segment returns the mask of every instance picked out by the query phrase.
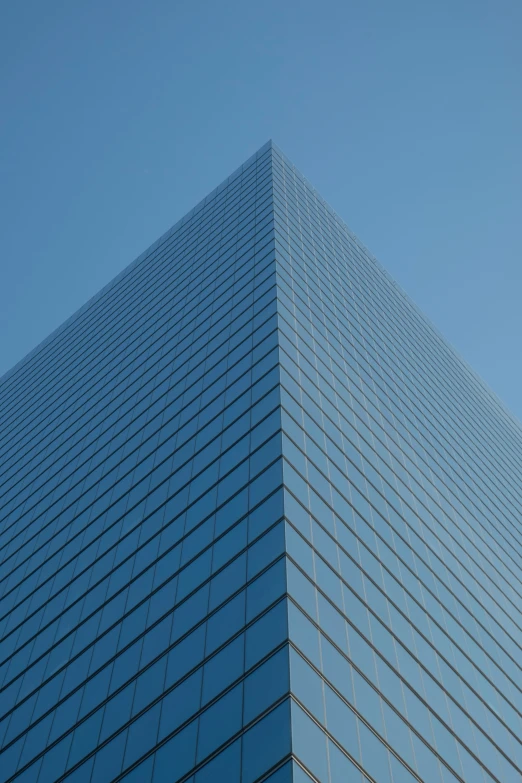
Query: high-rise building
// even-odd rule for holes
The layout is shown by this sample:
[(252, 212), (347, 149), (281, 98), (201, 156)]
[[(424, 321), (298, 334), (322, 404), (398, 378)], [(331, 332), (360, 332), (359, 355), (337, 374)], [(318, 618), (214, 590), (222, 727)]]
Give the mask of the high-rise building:
[(522, 435), (520, 426), (441, 337), (279, 150), (267, 144), (0, 381), (0, 713), (0, 783), (258, 783), (364, 783), (515, 783), (522, 780)]

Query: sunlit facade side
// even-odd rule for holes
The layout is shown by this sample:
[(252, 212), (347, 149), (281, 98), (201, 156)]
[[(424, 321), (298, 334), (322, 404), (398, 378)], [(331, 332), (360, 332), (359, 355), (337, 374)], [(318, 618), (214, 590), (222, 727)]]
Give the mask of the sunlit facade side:
[(521, 515), (522, 440), (520, 427), (439, 335), (293, 166), (274, 150), (274, 202), (279, 316), (284, 473), (287, 534), (291, 691), (300, 708), (292, 710), (293, 753), (316, 780), (396, 782), (419, 780), (440, 783), (522, 780)]

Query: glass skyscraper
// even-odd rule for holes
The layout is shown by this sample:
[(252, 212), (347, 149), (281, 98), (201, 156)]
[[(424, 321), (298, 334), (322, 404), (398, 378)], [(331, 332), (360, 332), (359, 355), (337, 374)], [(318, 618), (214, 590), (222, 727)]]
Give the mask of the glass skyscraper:
[(0, 783), (261, 783), (414, 783), (515, 783), (522, 780), (522, 434), (519, 424), (453, 351), (276, 146), (268, 143), (0, 381)]

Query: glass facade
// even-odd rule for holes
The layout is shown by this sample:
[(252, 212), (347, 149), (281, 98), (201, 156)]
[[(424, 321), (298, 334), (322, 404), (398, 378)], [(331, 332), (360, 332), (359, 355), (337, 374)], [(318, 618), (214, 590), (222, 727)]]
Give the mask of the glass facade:
[(0, 783), (200, 783), (421, 782), (512, 783), (522, 780), (521, 428), (436, 332), (276, 146), (268, 143), (0, 381)]

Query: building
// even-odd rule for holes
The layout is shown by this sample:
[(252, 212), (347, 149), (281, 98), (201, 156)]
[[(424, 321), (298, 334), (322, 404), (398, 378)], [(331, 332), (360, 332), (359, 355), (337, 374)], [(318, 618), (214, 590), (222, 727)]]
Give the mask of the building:
[(522, 644), (521, 427), (439, 335), (278, 149), (267, 144), (0, 381), (0, 638), (0, 781), (23, 783), (240, 783), (364, 783), (514, 783), (522, 780)]

